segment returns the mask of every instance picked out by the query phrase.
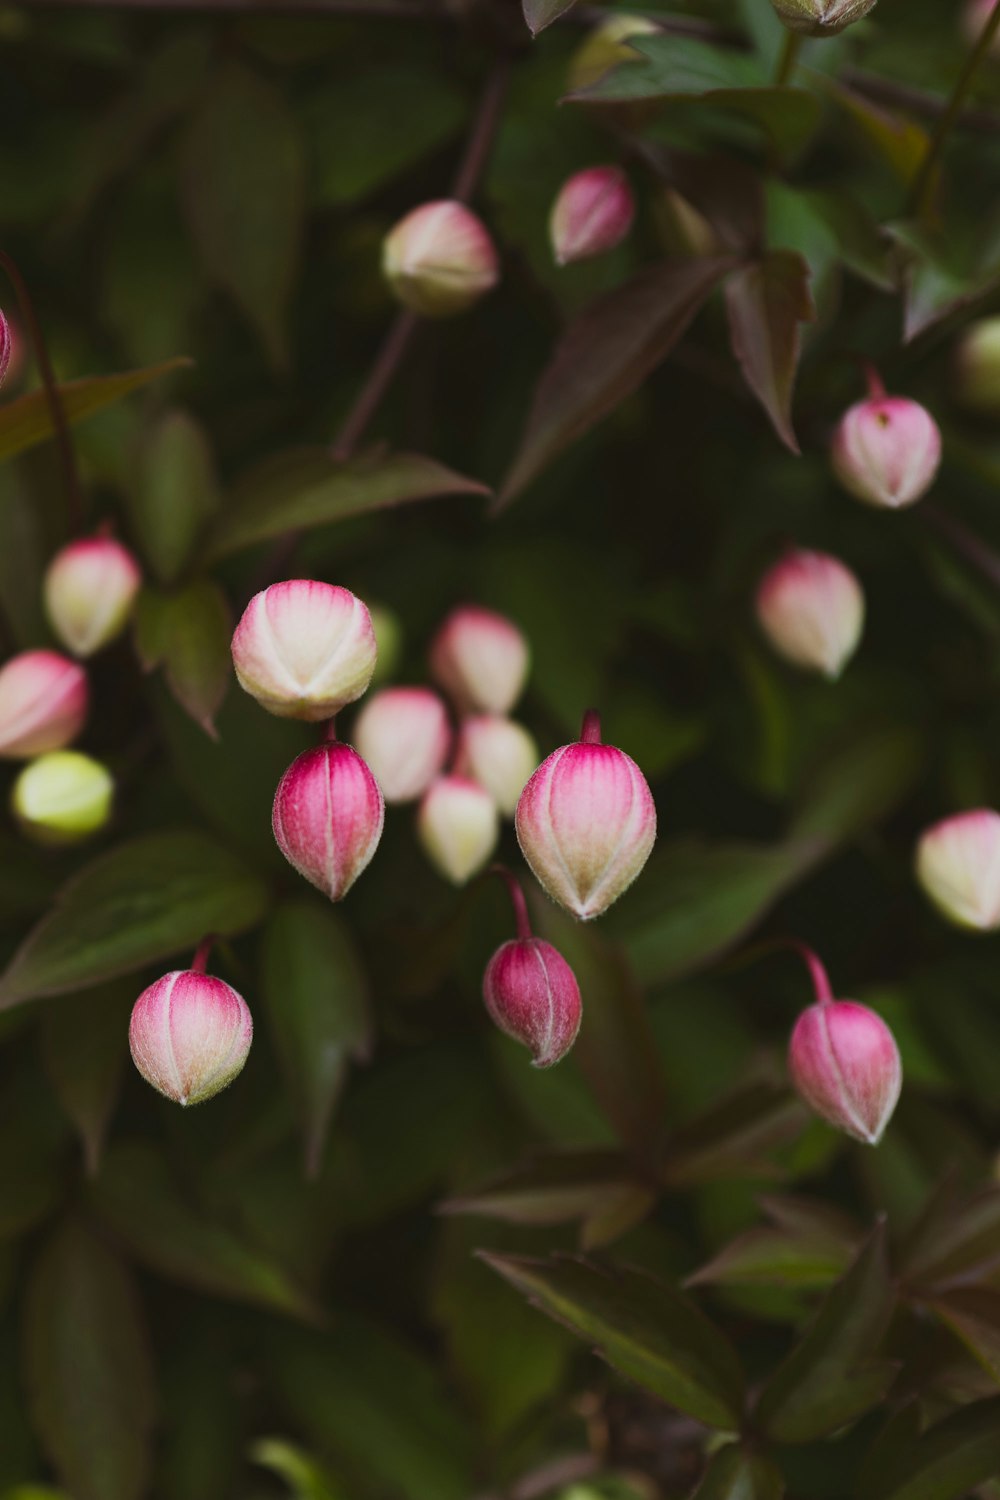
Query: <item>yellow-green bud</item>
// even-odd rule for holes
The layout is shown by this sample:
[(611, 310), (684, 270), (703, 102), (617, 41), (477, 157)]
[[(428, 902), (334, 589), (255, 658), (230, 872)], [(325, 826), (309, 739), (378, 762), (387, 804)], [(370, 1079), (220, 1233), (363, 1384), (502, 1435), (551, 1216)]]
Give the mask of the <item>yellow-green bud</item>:
[(88, 756), (76, 751), (62, 750), (43, 755), (29, 764), (16, 779), (12, 795), (12, 809), (23, 829), (39, 842), (49, 844), (69, 843), (84, 838), (100, 830), (107, 822), (110, 815), (114, 791), (113, 779), (105, 767)]

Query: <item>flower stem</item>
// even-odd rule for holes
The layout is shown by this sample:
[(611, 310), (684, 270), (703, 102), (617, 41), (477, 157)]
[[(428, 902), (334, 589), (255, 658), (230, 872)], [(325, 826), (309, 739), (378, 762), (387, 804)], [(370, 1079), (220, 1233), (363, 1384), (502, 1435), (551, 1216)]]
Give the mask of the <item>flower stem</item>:
[(82, 528), (84, 508), (82, 494), (71, 433), (40, 323), (26, 283), (16, 263), (6, 252), (0, 251), (0, 262), (14, 289), (25, 325), (29, 333), (49, 408), (63, 475), (70, 526), (75, 534)]
[(191, 962), (191, 971), (202, 974), (206, 973), (209, 958), (216, 939), (216, 934), (208, 934), (199, 945)]
[(788, 940), (786, 944), (797, 952), (808, 968), (813, 985), (817, 1004), (829, 1004), (835, 999), (825, 967), (813, 950), (799, 940)]
[(886, 387), (879, 372), (870, 361), (864, 360), (863, 364), (868, 390), (869, 398), (874, 401), (884, 400), (887, 395)]
[(524, 894), (520, 882), (506, 866), (499, 864), (492, 865), (489, 872), (500, 877), (507, 886), (515, 915), (518, 940), (523, 941), (531, 940), (533, 935)]
[(782, 87), (788, 85), (793, 74), (798, 61), (803, 39), (801, 34), (787, 31), (773, 82), (773, 87)]
[(945, 109), (937, 124), (911, 188), (909, 206), (921, 220), (926, 221), (931, 217), (934, 206), (937, 170), (950, 135), (959, 118), (975, 76), (991, 49), (1000, 27), (1000, 0), (998, 0), (968, 56)]
[(599, 712), (589, 708), (584, 714), (582, 724), (580, 736), (581, 742), (591, 744), (601, 744), (601, 722)]
[(332, 743), (337, 741), (336, 715), (332, 717), (323, 723), (322, 728), (321, 738), (324, 743)]

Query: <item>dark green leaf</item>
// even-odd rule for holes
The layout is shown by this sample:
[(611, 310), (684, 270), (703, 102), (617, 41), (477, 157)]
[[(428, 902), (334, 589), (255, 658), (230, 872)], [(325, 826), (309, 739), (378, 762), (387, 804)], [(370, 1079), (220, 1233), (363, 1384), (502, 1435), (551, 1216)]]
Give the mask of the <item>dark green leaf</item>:
[(843, 1273), (850, 1259), (850, 1249), (837, 1242), (819, 1237), (795, 1236), (778, 1229), (765, 1227), (749, 1230), (724, 1248), (687, 1280), (686, 1285), (717, 1284), (743, 1286), (765, 1285), (813, 1288), (824, 1288)]
[(340, 915), (330, 907), (305, 899), (282, 904), (276, 909), (264, 931), (262, 959), (262, 994), (274, 1041), (303, 1130), (307, 1173), (314, 1175), (318, 1170), (334, 1105), (345, 1078), (349, 1061), (365, 1058), (371, 1041), (367, 978), (348, 929)]
[(955, 1283), (981, 1279), (1000, 1266), (1000, 1190), (988, 1189), (965, 1201), (961, 1200), (953, 1180), (948, 1177), (931, 1197), (904, 1246), (901, 1259), (901, 1270), (908, 1283), (922, 1289), (941, 1289)]
[(483, 1253), (483, 1259), (548, 1315), (570, 1328), (624, 1375), (705, 1424), (726, 1429), (738, 1426), (743, 1398), (743, 1379), (738, 1359), (725, 1337), (688, 1298), (639, 1273), (605, 1271), (585, 1262), (562, 1258), (547, 1262)]
[(506, 505), (537, 476), (556, 456), (630, 395), (669, 353), (732, 262), (722, 257), (652, 266), (586, 308), (562, 335), (539, 381), (517, 455), (503, 483), (498, 505)]
[(275, 365), (284, 366), (288, 359), (286, 313), (299, 255), (303, 219), (304, 167), (300, 138), (278, 92), (241, 64), (229, 61), (212, 77), (187, 128), (181, 149), (181, 193), (187, 220), (209, 276), (230, 294), (261, 336)]
[(42, 1029), (43, 1061), (57, 1099), (81, 1138), (88, 1173), (97, 1174), (105, 1134), (116, 1100), (123, 1065), (127, 1052), (128, 1019), (135, 994), (127, 981), (121, 981), (91, 993), (66, 997), (48, 1006)]
[(173, 583), (189, 560), (200, 531), (217, 508), (219, 498), (210, 445), (202, 428), (189, 414), (178, 409), (162, 413), (144, 435), (137, 456), (135, 485), (127, 492), (131, 522), (145, 558), (162, 582)]
[(793, 839), (821, 839), (833, 845), (848, 842), (885, 817), (909, 791), (921, 768), (924, 752), (922, 742), (913, 730), (900, 724), (868, 723), (862, 731), (833, 746), (818, 763), (808, 765), (791, 831)]
[(673, 1188), (750, 1175), (775, 1175), (766, 1153), (802, 1132), (808, 1117), (799, 1100), (787, 1090), (765, 1082), (753, 1082), (713, 1106), (672, 1136), (660, 1168), (660, 1177)]
[(25, 1375), (34, 1421), (55, 1466), (75, 1500), (138, 1500), (147, 1493), (150, 1441), (153, 1418), (153, 1380), (139, 1302), (126, 1266), (98, 1239), (78, 1222), (70, 1221), (59, 1228), (36, 1262), (28, 1289), (25, 1317)]
[(287, 1484), (294, 1500), (340, 1500), (342, 1493), (316, 1461), (291, 1444), (276, 1438), (265, 1438), (255, 1442), (249, 1455), (254, 1462), (272, 1471)]
[(170, 832), (145, 836), (98, 857), (64, 887), (50, 913), (41, 920), (12, 959), (0, 982), (0, 1009), (42, 996), (61, 994), (131, 972), (147, 964), (193, 949), (208, 931), (230, 936), (253, 926), (264, 915), (268, 896), (263, 884), (223, 848), (201, 833)]
[(711, 1461), (707, 1471), (692, 1500), (781, 1500), (786, 1490), (780, 1473), (767, 1459), (742, 1452), (736, 1447), (727, 1447), (720, 1450)]
[(870, 1500), (962, 1500), (972, 1489), (1000, 1473), (1000, 1396), (966, 1406), (932, 1427), (916, 1442), (897, 1446), (892, 1478), (871, 1493)]
[[(72, 426), (165, 375), (190, 366), (191, 361), (181, 356), (145, 368), (116, 375), (98, 376), (72, 381), (58, 388), (67, 420)], [(0, 461), (35, 446), (53, 435), (51, 411), (45, 392), (39, 389), (0, 406)]]
[(145, 589), (139, 597), (136, 619), (136, 643), (140, 658), (147, 669), (162, 665), (173, 696), (185, 710), (212, 738), (218, 737), (214, 721), (231, 681), (231, 642), (233, 623), (229, 605), (219, 585), (206, 579), (193, 582), (181, 590), (167, 594)]
[(441, 1211), (452, 1214), (477, 1215), (512, 1223), (546, 1225), (607, 1215), (636, 1193), (649, 1197), (648, 1188), (629, 1169), (627, 1160), (620, 1152), (609, 1150), (545, 1152), (535, 1155), (522, 1165), (444, 1203)]
[(809, 288), (810, 268), (803, 256), (791, 250), (772, 250), (759, 262), (732, 273), (726, 281), (726, 299), (732, 347), (747, 383), (762, 404), (780, 438), (796, 454), (799, 450), (791, 419), (791, 403), (800, 352), (799, 323), (815, 320), (815, 309)]
[(946, 1325), (952, 1330), (994, 1379), (1000, 1384), (1000, 1292), (987, 1287), (959, 1286), (936, 1297), (929, 1304)]
[(224, 555), (291, 531), (305, 530), (413, 501), (460, 494), (487, 495), (490, 491), (477, 481), (459, 475), (434, 460), (414, 454), (375, 454), (345, 463), (334, 462), (327, 450), (308, 448), (275, 455), (252, 470), (236, 484), (208, 546), (212, 556)]

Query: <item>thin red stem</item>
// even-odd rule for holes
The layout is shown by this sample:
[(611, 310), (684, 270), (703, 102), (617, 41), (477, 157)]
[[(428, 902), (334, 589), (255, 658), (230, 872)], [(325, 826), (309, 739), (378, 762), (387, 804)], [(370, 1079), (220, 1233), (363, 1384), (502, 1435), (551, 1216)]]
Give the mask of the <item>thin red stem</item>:
[(216, 939), (216, 934), (209, 934), (200, 943), (191, 962), (191, 971), (202, 974), (206, 973), (209, 958)]
[(814, 951), (805, 944), (797, 940), (787, 940), (786, 945), (798, 953), (808, 968), (813, 985), (817, 1004), (831, 1003), (835, 999), (825, 967)]
[(594, 744), (601, 744), (601, 722), (599, 712), (589, 708), (584, 714), (581, 729), (580, 738), (583, 743)]
[(871, 362), (864, 360), (863, 365), (870, 399), (874, 401), (884, 400), (888, 394), (881, 376), (875, 366)]
[(325, 721), (322, 727), (322, 741), (325, 743), (331, 743), (337, 741), (336, 716), (332, 716), (329, 720)]
[(524, 893), (520, 883), (510, 870), (499, 863), (491, 867), (490, 872), (500, 877), (506, 884), (514, 910), (519, 941), (530, 941), (533, 936)]

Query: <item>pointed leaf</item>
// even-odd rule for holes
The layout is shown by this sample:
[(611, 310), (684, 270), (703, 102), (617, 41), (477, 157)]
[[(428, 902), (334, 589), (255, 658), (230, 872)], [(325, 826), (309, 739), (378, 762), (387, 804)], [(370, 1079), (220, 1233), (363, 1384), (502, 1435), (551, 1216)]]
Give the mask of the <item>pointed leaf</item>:
[[(59, 392), (67, 422), (74, 425), (167, 374), (190, 366), (192, 361), (183, 357), (176, 357), (145, 368), (114, 375), (90, 377), (60, 385)], [(41, 389), (0, 406), (0, 461), (37, 445), (53, 435), (51, 412), (45, 392)]]
[(934, 1299), (928, 1304), (965, 1345), (996, 1382), (1000, 1383), (1000, 1292), (987, 1287), (956, 1287)]
[(841, 1244), (819, 1237), (794, 1236), (776, 1228), (755, 1228), (747, 1231), (726, 1246), (685, 1282), (689, 1286), (708, 1284), (824, 1288), (842, 1274), (850, 1260), (850, 1250)]
[(780, 1473), (767, 1459), (742, 1452), (736, 1447), (725, 1447), (715, 1454), (692, 1500), (781, 1500), (785, 1492), (784, 1483)]
[(149, 1450), (153, 1413), (153, 1379), (139, 1302), (128, 1269), (97, 1237), (73, 1220), (56, 1231), (35, 1263), (28, 1289), (25, 1316), (25, 1357), (27, 1388), (34, 1421), (54, 1465), (75, 1500), (138, 1500), (147, 1493)]
[(213, 738), (217, 737), (214, 720), (228, 689), (232, 675), (231, 648), (233, 621), (226, 597), (217, 583), (203, 578), (174, 593), (162, 594), (148, 588), (143, 590), (137, 606), (136, 631), (137, 651), (147, 669), (163, 665), (172, 695), (189, 715)]
[(1000, 1473), (1000, 1396), (965, 1406), (932, 1427), (917, 1442), (897, 1447), (891, 1480), (871, 1492), (871, 1500), (962, 1500), (977, 1486)]
[(129, 981), (117, 981), (93, 993), (69, 996), (49, 1006), (42, 1028), (43, 1061), (55, 1095), (80, 1136), (88, 1173), (96, 1175), (107, 1127), (117, 1096), (124, 1062), (127, 1054), (128, 1019), (135, 996)]
[(180, 178), (182, 204), (208, 275), (227, 291), (262, 337), (272, 361), (280, 367), (288, 364), (286, 314), (299, 256), (303, 219), (305, 176), (301, 139), (279, 93), (240, 63), (228, 62), (213, 75), (188, 126), (181, 147)]
[(236, 484), (209, 542), (210, 556), (222, 556), (286, 533), (313, 528), (409, 502), (461, 494), (488, 495), (487, 487), (419, 454), (369, 454), (342, 464), (333, 460), (326, 449), (306, 448), (279, 454), (254, 468)]
[(663, 361), (732, 263), (722, 257), (657, 265), (640, 272), (633, 280), (595, 301), (576, 318), (561, 337), (547, 367), (540, 378), (517, 456), (504, 482), (498, 505), (506, 505), (558, 455), (629, 395)]
[(269, 1469), (286, 1482), (294, 1500), (340, 1500), (341, 1492), (318, 1463), (293, 1445), (277, 1438), (264, 1438), (255, 1442), (249, 1453), (253, 1462)]
[(262, 959), (262, 996), (280, 1061), (302, 1125), (307, 1171), (312, 1176), (318, 1171), (334, 1105), (344, 1081), (349, 1061), (363, 1059), (370, 1048), (371, 1030), (367, 977), (345, 922), (331, 907), (304, 899), (284, 903), (276, 909), (264, 932)]
[(535, 36), (572, 8), (577, 0), (522, 0), (524, 18), (533, 36)]
[(127, 502), (133, 528), (147, 563), (162, 582), (173, 583), (189, 560), (200, 532), (218, 507), (219, 497), (211, 449), (203, 428), (186, 412), (175, 409), (161, 413), (143, 437), (137, 456), (135, 482), (127, 492)]
[(207, 931), (231, 936), (257, 924), (267, 907), (267, 889), (226, 850), (199, 832), (149, 834), (104, 854), (83, 869), (61, 891), (52, 910), (38, 924), (14, 956), (0, 981), (0, 1010), (42, 996), (61, 994), (133, 971), (145, 965), (194, 948)]
[(768, 1151), (803, 1132), (808, 1117), (800, 1101), (786, 1089), (764, 1082), (754, 1082), (726, 1097), (672, 1135), (660, 1167), (659, 1178), (671, 1187), (685, 1187), (732, 1177), (773, 1173), (774, 1167), (766, 1160)]
[(988, 1189), (964, 1201), (960, 1199), (952, 1180), (946, 1179), (933, 1194), (911, 1232), (901, 1257), (901, 1271), (908, 1283), (922, 1289), (941, 1289), (954, 1283), (981, 1279), (1000, 1266), (1000, 1190)]
[(892, 1312), (894, 1294), (888, 1271), (884, 1226), (877, 1228), (849, 1271), (826, 1297), (810, 1330), (764, 1387), (755, 1416), (762, 1430), (779, 1443), (812, 1442), (853, 1420), (884, 1397), (896, 1373), (895, 1366), (873, 1361)]
[(536, 1154), (523, 1164), (484, 1183), (478, 1188), (446, 1201), (440, 1211), (448, 1214), (481, 1216), (511, 1223), (551, 1225), (588, 1217), (619, 1198), (626, 1187), (636, 1185), (623, 1152), (612, 1150), (558, 1151)]
[(720, 1330), (688, 1298), (636, 1272), (609, 1272), (585, 1262), (562, 1257), (546, 1262), (482, 1252), (482, 1258), (541, 1310), (567, 1326), (624, 1375), (682, 1411), (711, 1426), (728, 1429), (739, 1425), (743, 1396), (743, 1378), (737, 1356)]
[(816, 314), (809, 287), (810, 268), (803, 256), (791, 250), (771, 250), (761, 261), (732, 273), (726, 283), (726, 301), (732, 347), (748, 385), (763, 406), (782, 441), (795, 453), (800, 452), (791, 421), (792, 396), (800, 352), (799, 323), (814, 321)]

